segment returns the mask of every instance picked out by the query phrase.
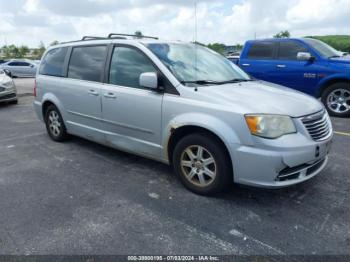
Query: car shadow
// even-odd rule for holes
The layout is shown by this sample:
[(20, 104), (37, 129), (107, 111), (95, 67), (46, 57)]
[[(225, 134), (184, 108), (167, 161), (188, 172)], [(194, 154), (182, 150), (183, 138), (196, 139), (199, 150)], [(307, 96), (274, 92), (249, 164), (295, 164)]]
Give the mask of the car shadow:
[[(313, 186), (317, 180), (317, 176), (309, 180), (302, 183), (287, 187), (278, 189), (272, 189), (260, 188), (242, 185), (233, 184), (228, 192), (220, 193), (210, 196), (202, 196), (222, 201), (236, 202), (252, 201), (257, 203), (262, 202), (267, 205), (268, 205), (288, 199), (292, 199), (298, 202), (298, 197), (306, 195), (306, 192), (313, 188)], [(173, 183), (172, 190), (182, 190), (187, 191), (187, 189), (181, 185), (180, 181), (176, 177), (171, 166), (149, 159), (135, 155), (102, 145), (90, 141), (79, 137), (72, 136), (69, 143), (78, 145), (106, 158), (110, 161), (117, 163), (124, 162), (129, 165), (133, 163), (143, 167), (146, 170), (152, 170), (159, 174), (158, 183), (160, 187), (164, 181), (162, 178), (166, 177), (168, 182)], [(147, 176), (147, 171), (139, 175)]]

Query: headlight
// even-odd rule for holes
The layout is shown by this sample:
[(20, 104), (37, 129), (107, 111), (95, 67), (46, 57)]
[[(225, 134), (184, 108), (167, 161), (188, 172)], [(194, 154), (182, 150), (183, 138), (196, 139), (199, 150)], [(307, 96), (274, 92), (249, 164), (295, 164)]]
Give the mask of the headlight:
[(252, 134), (258, 136), (271, 139), (280, 137), (286, 134), (296, 133), (296, 129), (294, 124), (292, 120), (289, 116), (275, 115), (246, 115), (245, 118), (248, 126)]
[(13, 81), (7, 81), (9, 82), (1, 83), (1, 85), (7, 88), (13, 88), (14, 86), (14, 85)]

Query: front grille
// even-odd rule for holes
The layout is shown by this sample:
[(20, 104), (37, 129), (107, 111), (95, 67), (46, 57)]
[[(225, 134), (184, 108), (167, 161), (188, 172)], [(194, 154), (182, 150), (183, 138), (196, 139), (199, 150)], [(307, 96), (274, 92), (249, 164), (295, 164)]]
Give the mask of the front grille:
[(314, 173), (316, 171), (323, 165), (326, 160), (326, 158), (322, 160), (315, 164), (309, 168), (308, 169), (306, 173), (306, 176), (310, 175)]
[(4, 96), (0, 96), (0, 101), (3, 100), (12, 99), (10, 98), (15, 98), (16, 96), (16, 94), (14, 93), (10, 94)]
[(321, 141), (329, 137), (332, 131), (332, 130), (330, 122), (328, 115), (325, 111), (323, 111), (318, 113), (302, 118), (302, 121), (305, 127), (310, 135), (314, 141)]
[(325, 162), (327, 158), (324, 158), (319, 161), (312, 164), (304, 164), (294, 167), (288, 167), (279, 172), (279, 174), (276, 178), (275, 180), (280, 182), (285, 181), (291, 180), (298, 179), (302, 177), (306, 177), (311, 175), (313, 174), (320, 169)]

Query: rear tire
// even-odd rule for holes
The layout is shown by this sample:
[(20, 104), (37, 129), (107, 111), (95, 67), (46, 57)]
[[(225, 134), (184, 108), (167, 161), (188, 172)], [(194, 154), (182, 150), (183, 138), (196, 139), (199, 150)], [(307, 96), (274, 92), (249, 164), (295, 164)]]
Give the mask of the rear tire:
[(232, 172), (231, 161), (225, 149), (220, 141), (214, 136), (206, 134), (193, 134), (185, 137), (180, 140), (175, 147), (173, 157), (173, 163), (175, 172), (184, 186), (191, 191), (197, 194), (204, 195), (209, 195), (221, 192), (227, 191), (233, 183), (233, 176)]
[(61, 142), (67, 140), (68, 136), (64, 122), (62, 117), (59, 111), (56, 106), (53, 105), (49, 105), (45, 113), (45, 122), (47, 131), (51, 139), (57, 142)]
[(349, 117), (350, 115), (350, 84), (348, 83), (336, 83), (332, 85), (331, 85), (323, 92), (322, 97), (321, 99), (327, 110), (330, 115), (338, 117)]

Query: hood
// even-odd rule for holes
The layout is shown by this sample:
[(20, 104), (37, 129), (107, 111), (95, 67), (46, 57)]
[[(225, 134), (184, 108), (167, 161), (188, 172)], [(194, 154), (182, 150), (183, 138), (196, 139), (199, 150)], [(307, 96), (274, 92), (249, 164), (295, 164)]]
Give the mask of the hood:
[(350, 55), (345, 55), (347, 56), (343, 56), (338, 58), (332, 58), (331, 57), (330, 62), (335, 63), (344, 63), (350, 65)]
[(243, 113), (245, 114), (254, 113), (287, 115), (293, 117), (298, 117), (303, 116), (317, 112), (324, 108), (322, 104), (317, 100), (310, 96), (300, 92), (284, 87), (270, 83), (261, 81), (253, 81), (251, 82), (244, 82), (237, 84), (231, 84), (199, 87), (197, 93), (206, 100), (223, 105), (233, 106)]
[(0, 85), (5, 82), (6, 82), (10, 81), (8, 80), (8, 76), (6, 74), (2, 73), (2, 75), (0, 72)]
[(0, 74), (0, 85), (3, 83), (11, 81), (12, 79), (9, 77), (4, 73)]

